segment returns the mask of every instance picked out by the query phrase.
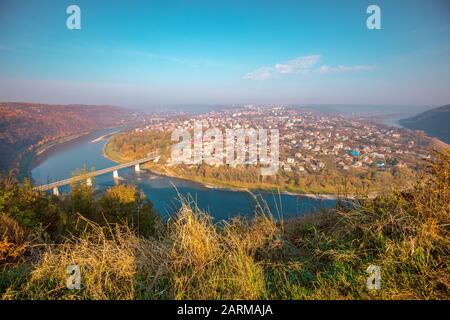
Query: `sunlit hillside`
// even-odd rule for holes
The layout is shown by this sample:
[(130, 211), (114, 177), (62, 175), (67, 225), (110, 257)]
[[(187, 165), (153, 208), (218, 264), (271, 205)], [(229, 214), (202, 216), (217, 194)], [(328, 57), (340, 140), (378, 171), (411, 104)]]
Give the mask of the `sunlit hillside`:
[(131, 118), (131, 112), (122, 108), (110, 106), (63, 105), (36, 104), (34, 103), (0, 103), (0, 171), (6, 172), (9, 169), (17, 169), (24, 156), (34, 148), (58, 139), (105, 127), (123, 124), (123, 123)]

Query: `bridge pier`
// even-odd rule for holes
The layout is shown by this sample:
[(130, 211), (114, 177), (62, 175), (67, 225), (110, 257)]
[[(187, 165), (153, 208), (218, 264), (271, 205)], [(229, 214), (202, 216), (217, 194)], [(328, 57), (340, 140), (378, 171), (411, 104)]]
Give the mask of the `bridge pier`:
[(116, 179), (114, 180), (119, 179), (118, 171), (116, 170), (114, 170), (113, 173), (113, 179)]
[(58, 187), (54, 187), (53, 190), (53, 195), (58, 196), (60, 195)]
[(86, 181), (86, 185), (89, 187), (92, 187), (92, 179), (90, 178), (89, 177)]
[(141, 165), (137, 164), (135, 166), (135, 172), (140, 172), (140, 166)]

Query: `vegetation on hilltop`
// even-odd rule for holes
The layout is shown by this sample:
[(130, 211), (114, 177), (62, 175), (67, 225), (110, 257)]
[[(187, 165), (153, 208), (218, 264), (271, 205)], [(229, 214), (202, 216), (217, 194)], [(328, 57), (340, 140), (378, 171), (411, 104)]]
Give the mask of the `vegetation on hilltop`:
[[(113, 186), (104, 196), (94, 197), (91, 187), (75, 185), (72, 194), (66, 197), (48, 197), (32, 190), (29, 184), (20, 185), (9, 176), (0, 180), (0, 297), (6, 299), (450, 299), (450, 223), (450, 152), (436, 154), (428, 169), (410, 190), (357, 201), (351, 207), (344, 205), (318, 215), (310, 215), (290, 221), (275, 221), (262, 203), (252, 219), (237, 218), (222, 224), (213, 224), (211, 219), (186, 198), (177, 216), (163, 225), (148, 203), (133, 186)], [(66, 289), (67, 265), (78, 264), (81, 270), (81, 290)], [(381, 290), (367, 290), (367, 267), (373, 264), (381, 268)]]
[(0, 103), (0, 171), (6, 172), (9, 169), (19, 169), (19, 165), (26, 153), (32, 151), (34, 147), (40, 146), (53, 140), (92, 130), (119, 124), (130, 116), (129, 112), (119, 107), (107, 106), (63, 105), (55, 105), (24, 103)]
[(439, 107), (431, 109), (410, 118), (399, 120), (400, 124), (408, 128), (415, 130), (422, 130), (426, 132), (429, 136), (434, 136), (440, 139), (446, 143), (450, 145), (450, 104)]

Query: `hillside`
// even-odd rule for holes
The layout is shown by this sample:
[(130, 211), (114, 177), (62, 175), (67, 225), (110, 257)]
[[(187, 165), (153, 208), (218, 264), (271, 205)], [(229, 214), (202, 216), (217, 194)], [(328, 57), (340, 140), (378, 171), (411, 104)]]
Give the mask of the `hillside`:
[(40, 145), (52, 140), (77, 134), (99, 128), (117, 125), (129, 120), (131, 116), (129, 111), (118, 107), (108, 106), (66, 105), (55, 105), (24, 103), (0, 103), (0, 171), (5, 171), (9, 169), (17, 169), (21, 158), (35, 146)]
[(426, 111), (417, 115), (413, 117), (400, 120), (399, 123), (404, 126), (410, 129), (417, 130), (421, 130), (426, 131), (427, 135), (436, 137), (448, 144), (450, 141), (450, 104), (443, 106)]
[[(153, 209), (152, 204), (135, 186), (118, 185), (110, 188), (101, 196), (95, 198), (93, 188), (83, 183), (72, 184), (72, 194), (62, 197), (50, 196), (34, 191), (29, 183), (19, 184), (12, 179), (0, 178), (0, 299), (44, 300), (49, 299), (200, 299), (339, 299), (450, 299), (449, 259), (450, 255), (449, 219), (450, 190), (448, 184), (450, 169), (450, 153), (435, 153), (427, 169), (409, 190), (387, 194), (376, 198), (355, 200), (351, 207), (346, 202), (320, 214), (306, 215), (293, 220), (276, 221), (263, 202), (257, 207), (253, 219), (236, 218), (224, 223), (215, 223), (208, 214), (200, 211), (192, 199), (180, 199), (183, 203), (177, 215), (165, 224)], [(81, 284), (79, 291), (67, 289), (67, 266), (74, 264), (80, 268)], [(369, 265), (380, 269), (381, 287), (378, 291), (367, 287)]]

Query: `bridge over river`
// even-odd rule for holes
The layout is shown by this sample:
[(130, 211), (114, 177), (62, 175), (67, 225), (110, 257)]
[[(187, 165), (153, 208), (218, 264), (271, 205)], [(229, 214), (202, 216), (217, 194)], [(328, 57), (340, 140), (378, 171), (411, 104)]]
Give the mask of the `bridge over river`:
[(132, 161), (107, 168), (91, 172), (85, 174), (54, 182), (39, 186), (34, 187), (34, 190), (42, 191), (53, 190), (54, 195), (59, 195), (59, 187), (80, 181), (86, 181), (87, 185), (92, 185), (92, 179), (90, 178), (112, 172), (114, 179), (119, 179), (118, 170), (129, 167), (135, 167), (135, 171), (138, 172), (140, 171), (140, 164), (147, 162), (152, 161), (159, 159), (159, 152), (155, 151), (150, 153), (144, 158)]

